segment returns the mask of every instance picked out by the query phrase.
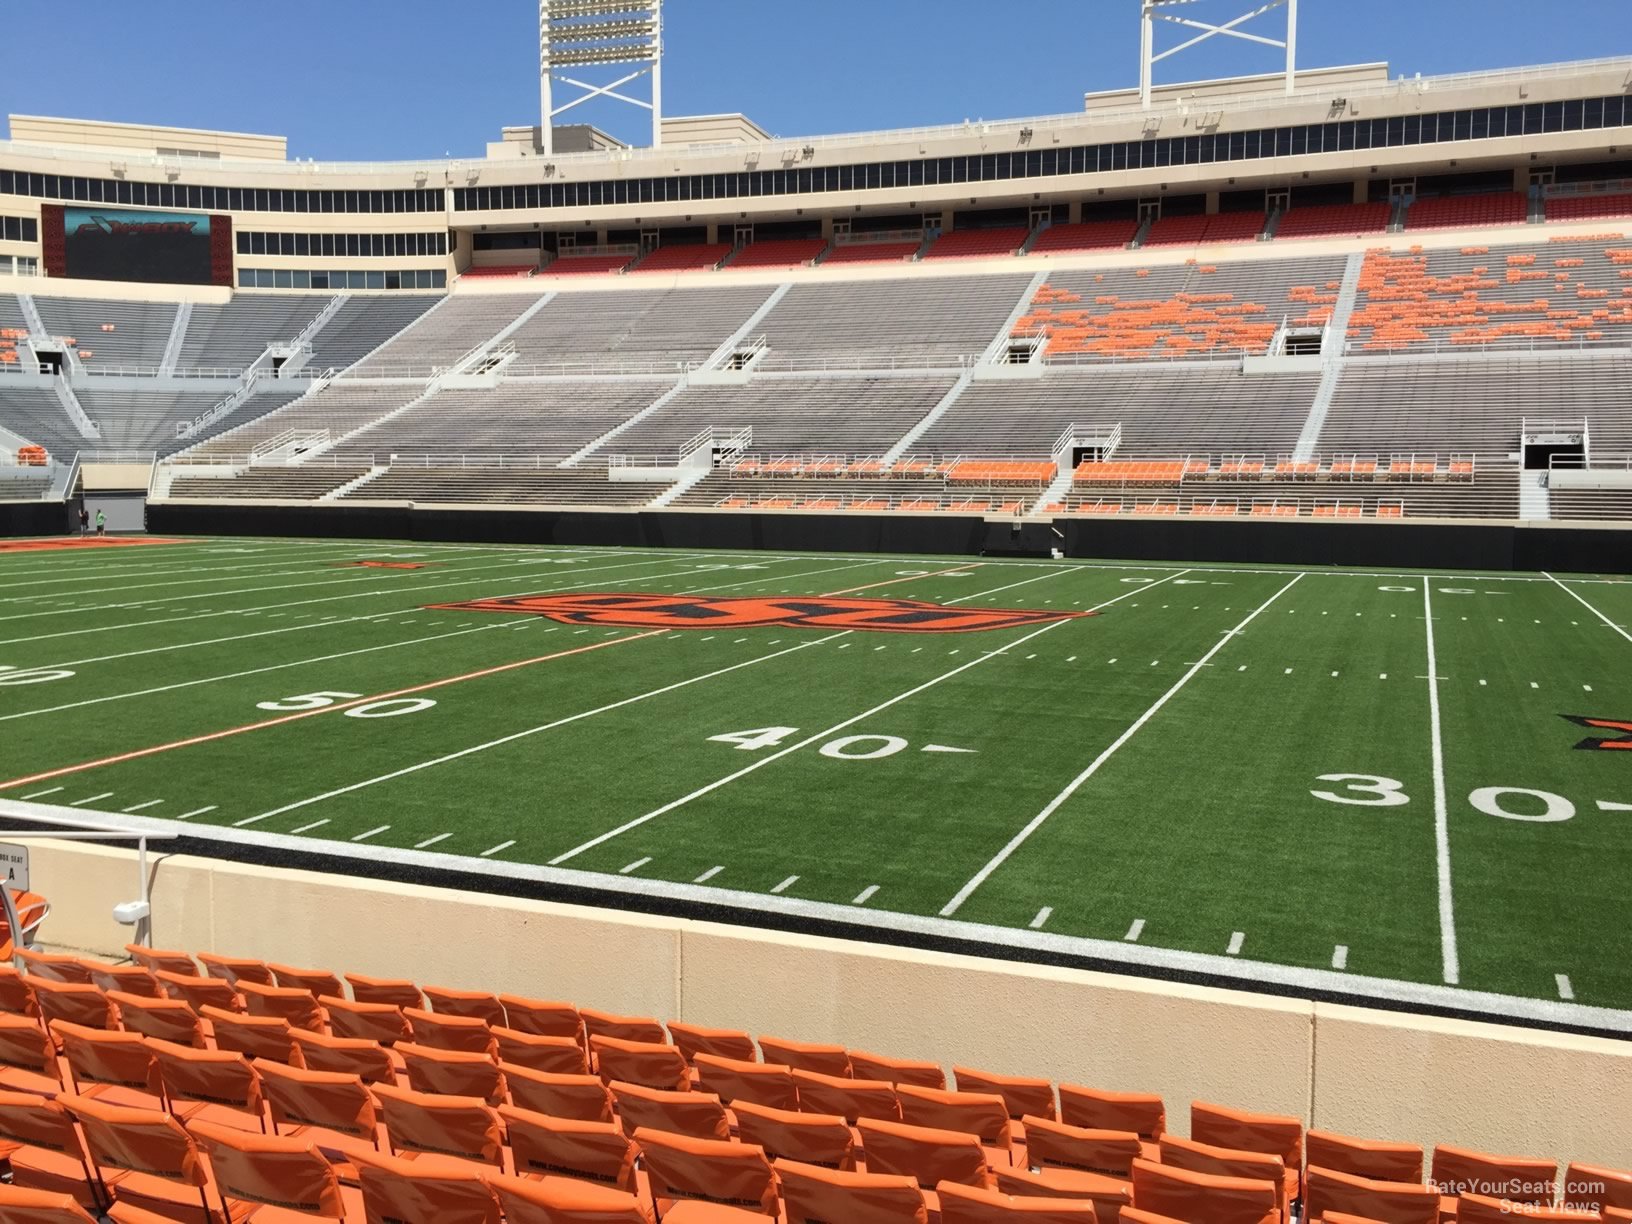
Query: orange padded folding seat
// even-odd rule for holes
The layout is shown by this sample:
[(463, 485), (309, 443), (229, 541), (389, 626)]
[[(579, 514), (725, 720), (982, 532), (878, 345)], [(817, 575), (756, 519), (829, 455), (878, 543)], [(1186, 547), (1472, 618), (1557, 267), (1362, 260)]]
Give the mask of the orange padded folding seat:
[(1537, 1224), (1599, 1224), (1601, 1217), (1595, 1212), (1516, 1203), (1506, 1200), (1465, 1193), (1458, 1198), (1457, 1221), (1469, 1224), (1514, 1224), (1515, 1220)]
[(1178, 1169), (1140, 1159), (1133, 1164), (1133, 1200), (1139, 1207), (1195, 1224), (1274, 1224), (1280, 1217), (1279, 1205), (1281, 1188), (1270, 1180), (1224, 1177)]
[(38, 1008), (31, 985), (26, 977), (11, 965), (0, 965), (0, 1014), (38, 1016)]
[(487, 992), (459, 990), (428, 986), (421, 988), (431, 1010), (442, 1016), (481, 1020), (490, 1026), (505, 1024), (506, 1018), (504, 1006), (496, 995)]
[(351, 988), (352, 998), (357, 1003), (389, 1005), (397, 1008), (410, 1007), (420, 1008), (424, 1006), (425, 1000), (419, 987), (411, 981), (396, 979), (381, 979), (358, 974), (347, 973), (343, 976)]
[(857, 1123), (868, 1171), (913, 1177), (921, 1188), (932, 1190), (940, 1181), (951, 1181), (982, 1188), (991, 1188), (992, 1182), (985, 1155), (978, 1138), (970, 1134), (863, 1118)]
[[(113, 1189), (115, 1201), (187, 1224), (215, 1224), (215, 1214), (208, 1199), (209, 1174), (194, 1140), (172, 1116), (156, 1111), (122, 1108), (83, 1098), (70, 1098), (63, 1103), (80, 1124), (88, 1151), (103, 1183)], [(108, 1170), (118, 1171), (119, 1176), (109, 1176)]]
[(641, 1127), (698, 1138), (725, 1141), (731, 1138), (730, 1123), (718, 1096), (710, 1093), (659, 1089), (613, 1080), (608, 1086), (614, 1101), (614, 1107), (625, 1131), (631, 1133)]
[(799, 1111), (842, 1116), (852, 1126), (861, 1116), (890, 1121), (901, 1120), (901, 1110), (894, 1084), (879, 1080), (825, 1076), (807, 1072), (794, 1072), (792, 1078), (798, 1093)]
[(1038, 1078), (1000, 1075), (954, 1066), (953, 1071), (957, 1090), (961, 1092), (996, 1094), (1004, 1100), (1010, 1119), (1017, 1121), (1027, 1116), (1051, 1120), (1058, 1118), (1052, 1081)]
[[(1123, 1224), (1183, 1224), (1170, 1217), (1128, 1206), (1121, 1208), (1119, 1219)], [(1357, 1220), (1354, 1224), (1360, 1224)]]
[(358, 1076), (366, 1083), (394, 1083), (398, 1082), (397, 1067), (390, 1051), (376, 1041), (358, 1038), (341, 1038), (294, 1030), (291, 1035), (300, 1053), (298, 1065), (313, 1070)]
[(1060, 1120), (1070, 1125), (1091, 1129), (1132, 1131), (1148, 1142), (1155, 1142), (1165, 1131), (1165, 1107), (1161, 1097), (1151, 1094), (1115, 1092), (1063, 1084), (1059, 1086)]
[(1015, 1197), (993, 1190), (978, 1189), (951, 1182), (941, 1182), (936, 1188), (939, 1200), (941, 1224), (1096, 1224), (1096, 1208), (1092, 1202), (1030, 1197)]
[[(358, 1150), (377, 1150), (380, 1142), (377, 1102), (365, 1083), (358, 1076), (294, 1068), (262, 1060), (254, 1064), (271, 1117), (273, 1133), (309, 1141), (332, 1160), (347, 1158)], [(355, 1175), (350, 1169), (341, 1171), (343, 1175)]]
[(688, 1062), (692, 1061), (698, 1053), (703, 1053), (735, 1060), (752, 1062), (758, 1060), (758, 1052), (752, 1037), (744, 1031), (713, 1028), (670, 1021), (667, 1027), (673, 1042)]
[(200, 1119), (241, 1129), (265, 1129), (260, 1077), (242, 1053), (219, 1050), (198, 1050), (157, 1041), (149, 1041), (157, 1076), (169, 1101), (169, 1111), (184, 1122)]
[(110, 990), (106, 996), (114, 1005), (121, 1030), (197, 1048), (205, 1046), (204, 1027), (193, 1009), (183, 1001), (167, 998), (150, 998)]
[(1290, 1224), (1289, 1207), (1297, 1192), (1298, 1174), (1296, 1170), (1288, 1170), (1279, 1156), (1258, 1152), (1249, 1152), (1226, 1148), (1165, 1134), (1159, 1144), (1160, 1163), (1166, 1166), (1219, 1176), (1271, 1180), (1281, 1189), (1278, 1207), (1283, 1224)]
[(655, 1203), (661, 1216), (668, 1218), (668, 1203), (690, 1200), (742, 1208), (775, 1218), (780, 1214), (776, 1175), (761, 1148), (747, 1144), (704, 1140), (642, 1128), (632, 1136), (640, 1150)]
[(0, 1218), (11, 1224), (96, 1224), (95, 1218), (85, 1212), (71, 1195), (22, 1189), (9, 1185), (0, 1185)]
[(536, 1035), (504, 1027), (492, 1029), (497, 1058), (502, 1062), (559, 1074), (587, 1074), (589, 1070), (588, 1056), (583, 1046), (572, 1037)]
[(1420, 1146), (1404, 1143), (1360, 1139), (1312, 1128), (1305, 1135), (1305, 1165), (1383, 1181), (1420, 1183), (1423, 1179), (1424, 1153)]
[(199, 953), (196, 959), (208, 976), (218, 978), (235, 985), (240, 980), (246, 980), (260, 985), (275, 986), (275, 979), (268, 965), (258, 960), (207, 953)]
[(582, 1044), (584, 1040), (582, 1019), (577, 1008), (570, 1004), (530, 999), (513, 995), (503, 994), (498, 997), (505, 1010), (504, 1026), (515, 1031), (538, 1036), (568, 1037)]
[(539, 1072), (509, 1064), (501, 1064), (512, 1104), (554, 1117), (586, 1121), (610, 1122), (614, 1120), (612, 1097), (605, 1083), (597, 1076)]
[(225, 1219), (240, 1214), (242, 1206), (272, 1206), (279, 1217), (285, 1212), (304, 1217), (345, 1219), (346, 1211), (335, 1169), (307, 1140), (255, 1134), (195, 1121), (188, 1129), (208, 1159), (212, 1178)]
[(444, 1050), (468, 1052), (491, 1055), (494, 1047), (490, 1026), (484, 1019), (453, 1014), (442, 1015), (418, 1009), (404, 1009), (402, 1014), (410, 1029), (410, 1040), (417, 1045)]
[(1027, 1116), (1023, 1122), (1027, 1161), (1031, 1167), (1073, 1169), (1126, 1180), (1131, 1176), (1132, 1161), (1149, 1155), (1147, 1147), (1134, 1132), (1105, 1130), (1076, 1127), (1042, 1118)]
[(841, 1116), (782, 1110), (742, 1102), (733, 1108), (740, 1141), (760, 1146), (773, 1161), (779, 1158), (835, 1169), (855, 1170), (855, 1134)]
[[(625, 1016), (586, 1008), (578, 1008), (584, 1027), (586, 1040), (598, 1036), (612, 1037), (619, 1040), (666, 1044), (668, 1039), (664, 1026), (654, 1018)], [(509, 1027), (518, 1027), (512, 1023)]]
[(137, 965), (110, 965), (88, 960), (83, 962), (89, 970), (91, 984), (105, 992), (121, 991), (125, 993), (153, 998), (163, 998), (163, 989), (155, 976), (147, 968)]
[(304, 989), (315, 999), (325, 996), (344, 997), (344, 989), (338, 977), (327, 970), (301, 969), (269, 962), (268, 967), (271, 971), (278, 987)]
[(241, 1053), (251, 1058), (264, 1058), (292, 1065), (300, 1065), (299, 1049), (292, 1035), (293, 1030), (288, 1021), (280, 1017), (252, 1017), (207, 1006), (200, 1009), (201, 1016), (210, 1023), (215, 1044), (218, 1049)]
[(65, 983), (34, 976), (32, 983), (41, 1019), (48, 1025), (56, 1019), (92, 1028), (109, 1029), (116, 1027), (112, 1008), (102, 991), (90, 984)]
[[(503, 1212), (507, 1224), (653, 1224), (654, 1217), (650, 1209), (633, 1194), (564, 1177), (547, 1177), (537, 1180), (497, 1176), (489, 1178), (488, 1184)], [(677, 1213), (665, 1213), (665, 1219), (683, 1221), (684, 1217)]]
[(909, 1058), (886, 1058), (885, 1054), (869, 1054), (853, 1048), (850, 1052), (850, 1074), (857, 1079), (883, 1080), (886, 1084), (915, 1084), (922, 1089), (945, 1089), (947, 1085), (947, 1072), (941, 1070), (939, 1062), (927, 1062)]
[(36, 1020), (16, 1015), (0, 1014), (0, 1090), (54, 1096), (63, 1089), (54, 1044)]
[(20, 964), (29, 977), (60, 983), (87, 985), (92, 984), (90, 964), (80, 958), (68, 955), (32, 951), (24, 948), (16, 948), (12, 958)]
[(1442, 1196), (1441, 1214), (1455, 1214), (1454, 1199), (1463, 1193), (1484, 1193), (1513, 1202), (1549, 1206), (1556, 1200), (1557, 1164), (1549, 1160), (1520, 1157), (1504, 1157), (1447, 1145), (1437, 1145), (1432, 1152), (1430, 1181)]
[(840, 1077), (852, 1076), (849, 1052), (841, 1045), (792, 1041), (761, 1035), (759, 1042), (765, 1063), (784, 1065), (792, 1069)]
[(700, 1053), (693, 1059), (698, 1075), (698, 1086), (705, 1091), (715, 1093), (729, 1105), (743, 1099), (776, 1108), (792, 1109), (797, 1107), (798, 1099), (793, 1072), (786, 1065), (771, 1065), (724, 1058)]
[(31, 1094), (0, 1091), (0, 1144), (13, 1148), (8, 1156), (14, 1186), (37, 1191), (68, 1195), (84, 1206), (96, 1210), (106, 1206), (106, 1196), (74, 1120), (64, 1105), (71, 1097), (52, 1100)]
[(1295, 1180), (1303, 1167), (1303, 1128), (1301, 1120), (1296, 1117), (1260, 1114), (1193, 1100), (1191, 1107), (1191, 1139), (1218, 1147), (1280, 1156), (1287, 1170), (1294, 1178), (1292, 1197), (1296, 1197)]
[(606, 1081), (618, 1080), (622, 1082), (683, 1092), (690, 1087), (690, 1068), (681, 1052), (675, 1046), (594, 1035), (588, 1039), (595, 1071)]
[(154, 1054), (145, 1038), (139, 1034), (92, 1029), (57, 1021), (51, 1025), (51, 1033), (60, 1046), (70, 1077), (69, 1090), (88, 1096), (95, 1096), (107, 1103), (134, 1108), (163, 1109), (163, 1101), (154, 1063)]
[(480, 1098), (430, 1095), (394, 1086), (376, 1084), (373, 1088), (393, 1153), (407, 1151), (452, 1156), (503, 1169), (503, 1131), (497, 1113)]
[(1038, 1171), (1015, 1167), (999, 1166), (993, 1172), (996, 1190), (1015, 1197), (1052, 1198), (1093, 1202), (1103, 1224), (1117, 1224), (1120, 1212), (1132, 1204), (1133, 1190), (1130, 1181), (1084, 1171), (1046, 1168)]
[(902, 1121), (908, 1125), (952, 1131), (975, 1136), (983, 1146), (1007, 1152), (1010, 1146), (1009, 1116), (1005, 1102), (997, 1095), (939, 1090), (900, 1083), (895, 1089), (902, 1113)]
[(327, 1032), (326, 1021), (316, 999), (304, 989), (269, 986), (246, 980), (240, 980), (236, 984), (249, 1016), (279, 1018), (287, 1021), (291, 1028), (315, 1032)]
[(127, 944), (123, 948), (135, 963), (155, 973), (166, 971), (181, 975), (189, 976), (198, 975), (198, 966), (190, 954), (182, 951), (153, 949), (137, 944)]
[(845, 1220), (846, 1224), (927, 1224), (928, 1212), (924, 1197), (915, 1180), (909, 1177), (839, 1171), (779, 1158), (773, 1165), (779, 1179), (788, 1224), (824, 1224)]
[(617, 1122), (591, 1122), (557, 1118), (504, 1104), (498, 1111), (504, 1125), (517, 1176), (567, 1176), (633, 1192), (637, 1189), (636, 1171), (637, 1150)]
[(402, 1008), (393, 1004), (366, 1002), (354, 1002), (332, 996), (323, 996), (319, 1001), (326, 1014), (329, 1033), (337, 1037), (376, 1041), (388, 1047), (400, 1040), (410, 1040), (410, 1030)]
[(507, 1096), (504, 1077), (497, 1064), (485, 1054), (435, 1049), (406, 1042), (397, 1044), (396, 1053), (404, 1059), (408, 1084), (414, 1091), (438, 1095), (480, 1097), (492, 1106), (500, 1103)]
[(1567, 1208), (1603, 1212), (1606, 1207), (1632, 1212), (1632, 1172), (1573, 1162), (1566, 1167), (1561, 1205)]
[(1356, 1215), (1388, 1224), (1438, 1224), (1440, 1197), (1435, 1188), (1417, 1183), (1392, 1182), (1370, 1179), (1311, 1166), (1307, 1171), (1302, 1215), (1308, 1221), (1318, 1221), (1334, 1213)]
[(154, 970), (155, 975), (168, 997), (186, 1003), (196, 1011), (208, 1006), (232, 1012), (244, 1011), (241, 997), (231, 984), (221, 979), (180, 974), (166, 970)]
[(367, 1224), (402, 1224), (406, 1222), (433, 1224), (500, 1224), (500, 1207), (477, 1168), (450, 1161), (411, 1161), (379, 1153), (359, 1154), (355, 1159)]

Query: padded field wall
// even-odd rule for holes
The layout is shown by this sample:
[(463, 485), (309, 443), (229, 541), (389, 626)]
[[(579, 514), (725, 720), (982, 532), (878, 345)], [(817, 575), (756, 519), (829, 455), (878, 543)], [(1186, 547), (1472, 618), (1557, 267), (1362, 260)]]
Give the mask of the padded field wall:
[[(1632, 1043), (1262, 996), (1241, 992), (529, 900), (195, 858), (155, 855), (150, 867), (154, 946), (228, 953), (469, 989), (508, 992), (866, 1050), (1115, 1089), (1161, 1092), (1168, 1104), (1170, 1128), (1186, 1135), (1190, 1099), (1301, 1116), (1307, 1124), (1359, 1135), (1632, 1167)], [(109, 912), (136, 892), (135, 853), (79, 843), (35, 842), (31, 885), (52, 899), (47, 944), (114, 956), (131, 935)]]
[(69, 531), (71, 516), (67, 503), (30, 501), (26, 502), (0, 502), (0, 538), (62, 535)]
[(154, 503), (148, 506), (148, 530), (169, 535), (197, 534), (546, 544), (953, 555), (1028, 554), (1045, 557), (1052, 546), (1074, 558), (1302, 565), (1592, 573), (1632, 573), (1632, 526), (1569, 526), (1553, 523), (1233, 522), (1080, 518), (1020, 524), (961, 515), (744, 513), (665, 511), (600, 512), (347, 506)]

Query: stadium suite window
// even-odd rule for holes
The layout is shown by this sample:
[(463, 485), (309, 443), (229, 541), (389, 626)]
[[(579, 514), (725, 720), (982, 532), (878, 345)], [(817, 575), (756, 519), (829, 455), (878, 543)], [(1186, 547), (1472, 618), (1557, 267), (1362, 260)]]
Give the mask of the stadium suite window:
[(0, 217), (0, 240), (26, 242), (38, 242), (38, 227), (35, 218), (11, 217)]
[(237, 281), (240, 288), (276, 289), (400, 290), (442, 289), (446, 287), (446, 273), (442, 270), (361, 271), (347, 270), (295, 270), (239, 268)]

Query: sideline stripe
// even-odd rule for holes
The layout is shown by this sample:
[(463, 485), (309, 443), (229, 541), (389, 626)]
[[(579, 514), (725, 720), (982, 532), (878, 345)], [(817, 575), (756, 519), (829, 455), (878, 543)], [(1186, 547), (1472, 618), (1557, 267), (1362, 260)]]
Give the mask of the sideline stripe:
[[(1217, 643), (1110, 745), (1102, 752), (1012, 838), (939, 912), (944, 917), (951, 917), (977, 889), (999, 868), (1062, 806), (1088, 781), (1205, 666), (1235, 637), (1242, 633), (1249, 624), (1305, 576), (1300, 572), (1231, 630), (1222, 635)], [(1147, 586), (1140, 589), (1147, 591), (1152, 587)]]
[(1632, 635), (1597, 608), (1552, 575), (1544, 572), (1545, 577), (1570, 595), (1626, 640), (1632, 643)]
[(1429, 692), (1438, 902), (1442, 956), (1442, 978), (1447, 985), (1459, 984), (1459, 961), (1453, 901), (1446, 787), (1439, 692), (1440, 677), (1437, 668), (1430, 579), (1424, 574), (1423, 583)]

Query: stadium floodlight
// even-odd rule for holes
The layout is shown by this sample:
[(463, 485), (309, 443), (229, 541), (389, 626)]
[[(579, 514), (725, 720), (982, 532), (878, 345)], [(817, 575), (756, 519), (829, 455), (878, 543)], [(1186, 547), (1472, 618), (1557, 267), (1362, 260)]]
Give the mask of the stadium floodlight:
[[(539, 0), (540, 89), (541, 93), (541, 153), (553, 156), (553, 126), (555, 117), (595, 98), (605, 97), (651, 111), (653, 148), (661, 145), (662, 0)], [(560, 70), (595, 70), (622, 65), (638, 66), (613, 80), (593, 83)], [(650, 76), (650, 101), (619, 90), (642, 76)], [(560, 106), (554, 105), (554, 84), (570, 86), (578, 94)]]
[[(1297, 13), (1298, 0), (1269, 0), (1261, 6), (1221, 24), (1171, 14), (1160, 10), (1194, 5), (1204, 0), (1141, 0), (1140, 100), (1142, 106), (1148, 108), (1151, 103), (1153, 64), (1215, 37), (1224, 36), (1285, 50), (1285, 93), (1294, 93)], [(1286, 31), (1284, 39), (1274, 39), (1242, 31), (1237, 27), (1279, 8), (1286, 9)], [(1157, 20), (1202, 32), (1177, 45), (1159, 53), (1154, 53), (1154, 25)]]

